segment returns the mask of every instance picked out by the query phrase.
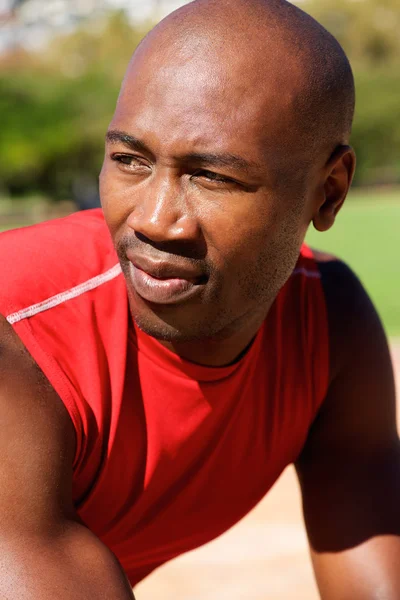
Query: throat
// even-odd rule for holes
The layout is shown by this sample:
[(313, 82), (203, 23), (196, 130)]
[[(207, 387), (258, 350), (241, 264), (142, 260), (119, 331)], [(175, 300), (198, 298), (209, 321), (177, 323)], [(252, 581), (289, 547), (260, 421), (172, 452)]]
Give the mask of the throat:
[(179, 356), (183, 359), (202, 366), (217, 367), (222, 367), (229, 366), (239, 361), (250, 349), (265, 318), (265, 314), (264, 317), (256, 319), (244, 329), (240, 328), (230, 332), (222, 332), (212, 337), (198, 340), (182, 341), (173, 341), (159, 340), (164, 346)]

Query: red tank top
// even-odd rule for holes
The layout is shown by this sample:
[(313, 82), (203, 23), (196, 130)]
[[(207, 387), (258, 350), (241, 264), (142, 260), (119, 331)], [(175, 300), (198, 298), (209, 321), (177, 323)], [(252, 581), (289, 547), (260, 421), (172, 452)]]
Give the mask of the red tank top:
[(304, 246), (295, 269), (276, 300), (247, 354), (235, 365), (214, 369), (186, 362), (134, 327), (130, 319), (125, 283), (100, 209), (18, 230), (0, 235), (0, 267), (1, 277), (0, 308), (64, 402), (75, 427), (77, 443), (74, 471), (73, 497), (82, 520), (116, 554), (133, 585), (162, 563), (219, 535), (245, 515), (263, 497), (287, 465), (296, 459), (305, 441), (310, 426), (325, 395), (328, 382), (328, 335), (324, 297), (318, 269), (310, 251)]

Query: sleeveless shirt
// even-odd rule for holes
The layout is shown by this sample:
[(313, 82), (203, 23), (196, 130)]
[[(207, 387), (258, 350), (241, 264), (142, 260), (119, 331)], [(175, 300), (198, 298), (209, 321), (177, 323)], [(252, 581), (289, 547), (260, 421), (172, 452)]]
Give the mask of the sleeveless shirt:
[(240, 519), (261, 500), (288, 464), (292, 463), (300, 453), (310, 427), (325, 396), (328, 384), (328, 333), (325, 301), (319, 272), (310, 250), (303, 246), (294, 272), (281, 290), (247, 353), (234, 365), (218, 368), (201, 366), (185, 361), (136, 328), (130, 317), (125, 283), (101, 210), (94, 210), (0, 234), (0, 270), (1, 276), (0, 309), (60, 397), (70, 416), (76, 432), (76, 454), (74, 463), (73, 498), (80, 518), (116, 555), (133, 585), (161, 564), (220, 535)]

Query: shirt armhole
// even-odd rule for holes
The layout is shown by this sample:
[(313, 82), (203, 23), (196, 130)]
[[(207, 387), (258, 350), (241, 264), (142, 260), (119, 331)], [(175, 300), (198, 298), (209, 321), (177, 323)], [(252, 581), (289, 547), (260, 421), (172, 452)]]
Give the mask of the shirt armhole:
[(35, 337), (28, 319), (25, 319), (12, 325), (14, 330), (30, 354), (44, 374), (62, 401), (72, 421), (74, 427), (76, 439), (76, 447), (73, 467), (75, 467), (82, 451), (83, 433), (82, 420), (78, 405), (74, 397), (71, 384), (56, 360), (45, 351), (38, 342)]

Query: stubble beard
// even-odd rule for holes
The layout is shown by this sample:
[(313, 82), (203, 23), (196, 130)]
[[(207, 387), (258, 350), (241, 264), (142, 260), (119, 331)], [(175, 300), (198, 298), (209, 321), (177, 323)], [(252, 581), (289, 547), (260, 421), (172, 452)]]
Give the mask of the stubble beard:
[[(192, 342), (210, 340), (216, 341), (226, 339), (241, 328), (245, 328), (247, 324), (258, 320), (260, 325), (267, 315), (272, 304), (292, 272), (298, 257), (298, 252), (292, 252), (283, 259), (277, 248), (280, 261), (285, 263), (281, 267), (269, 268), (267, 276), (260, 277), (260, 271), (268, 260), (265, 256), (261, 255), (255, 267), (251, 271), (246, 270), (239, 279), (240, 299), (230, 307), (226, 303), (216, 308), (220, 303), (218, 292), (202, 304), (183, 307), (176, 306), (174, 307), (160, 308), (159, 315), (148, 306), (146, 310), (138, 309), (135, 293), (128, 289), (130, 308), (132, 317), (139, 329), (158, 340), (170, 342)], [(183, 320), (178, 313), (183, 308), (186, 313)], [(237, 305), (243, 305), (242, 311), (237, 309)], [(206, 309), (212, 307), (211, 311)]]

